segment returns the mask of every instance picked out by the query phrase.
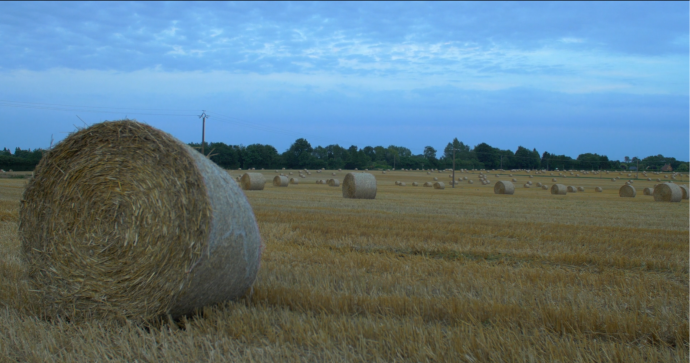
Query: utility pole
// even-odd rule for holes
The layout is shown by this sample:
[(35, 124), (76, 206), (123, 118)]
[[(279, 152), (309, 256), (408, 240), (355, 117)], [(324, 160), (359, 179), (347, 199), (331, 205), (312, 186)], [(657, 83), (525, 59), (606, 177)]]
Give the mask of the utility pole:
[(455, 182), (455, 153), (457, 149), (453, 148), (453, 165), (452, 176), (451, 187), (454, 188)]
[(205, 114), (205, 110), (202, 110), (202, 114), (198, 117), (202, 119), (202, 136), (201, 151), (202, 155), (206, 155), (204, 154), (205, 134), (205, 119), (211, 117)]

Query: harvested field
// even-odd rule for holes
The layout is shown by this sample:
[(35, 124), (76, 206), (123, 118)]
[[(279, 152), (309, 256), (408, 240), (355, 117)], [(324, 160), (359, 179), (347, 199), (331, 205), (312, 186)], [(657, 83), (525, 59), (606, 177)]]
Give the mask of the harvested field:
[[(495, 361), (628, 362), (688, 362), (688, 285), (689, 225), (688, 199), (677, 203), (655, 203), (652, 198), (619, 198), (619, 184), (603, 183), (604, 179), (581, 174), (577, 181), (586, 191), (558, 196), (539, 188), (517, 188), (509, 199), (494, 195), (494, 185), (461, 184), (443, 189), (396, 187), (394, 181), (426, 183), (434, 179), (424, 171), (391, 171), (386, 174), (377, 173), (377, 199), (344, 199), (340, 189), (315, 185), (316, 176), (284, 189), (267, 183), (263, 191), (244, 191), (254, 210), (266, 247), (252, 298), (206, 308), (196, 316), (175, 322), (164, 319), (147, 327), (124, 321), (91, 321), (76, 323), (43, 320), (27, 295), (17, 230), (17, 211), (26, 179), (0, 179), (0, 323), (0, 356), (9, 361), (44, 362), (137, 361), (225, 361), (386, 362), (390, 361), (479, 362)], [(636, 178), (636, 188), (652, 187), (653, 183)], [(548, 183), (552, 176), (534, 175), (534, 182)], [(477, 177), (478, 173), (456, 172), (456, 176)], [(528, 175), (512, 172), (518, 180)], [(593, 188), (603, 185), (603, 192), (596, 193)], [(242, 171), (228, 171), (234, 178)]]

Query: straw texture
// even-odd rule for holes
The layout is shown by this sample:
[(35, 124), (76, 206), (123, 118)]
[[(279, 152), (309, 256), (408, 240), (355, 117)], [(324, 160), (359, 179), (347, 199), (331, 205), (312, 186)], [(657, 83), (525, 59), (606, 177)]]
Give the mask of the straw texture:
[(247, 190), (263, 190), (265, 185), (265, 179), (262, 173), (246, 173), (241, 176), (240, 181), (242, 189)]
[(619, 196), (622, 197), (634, 197), (636, 196), (636, 192), (635, 188), (631, 185), (623, 185), (619, 190)]
[(342, 184), (342, 192), (344, 198), (363, 199), (375, 199), (377, 190), (376, 178), (372, 174), (366, 173), (348, 173), (345, 177)]
[(242, 296), (253, 283), (259, 268), (261, 240), (253, 212), (243, 193), (229, 175), (201, 154), (164, 132), (132, 120), (99, 123), (70, 135), (48, 152), (36, 168), (34, 178), (29, 182), (20, 207), (19, 234), (22, 246), (22, 257), (28, 269), (28, 280), (46, 315), (74, 319), (93, 317), (109, 317), (147, 320), (166, 313), (175, 317), (192, 313), (195, 309)]
[(654, 200), (661, 202), (680, 202), (683, 196), (682, 189), (678, 185), (674, 184), (667, 183), (663, 183), (657, 185), (654, 189)]
[(497, 194), (506, 194), (510, 195), (514, 194), (515, 188), (512, 182), (508, 181), (497, 181), (494, 187), (494, 193)]
[(554, 184), (551, 188), (551, 194), (560, 195), (566, 195), (567, 193), (567, 189), (565, 185), (561, 184)]
[(273, 186), (280, 187), (287, 187), (289, 184), (289, 180), (287, 176), (275, 176), (273, 179)]

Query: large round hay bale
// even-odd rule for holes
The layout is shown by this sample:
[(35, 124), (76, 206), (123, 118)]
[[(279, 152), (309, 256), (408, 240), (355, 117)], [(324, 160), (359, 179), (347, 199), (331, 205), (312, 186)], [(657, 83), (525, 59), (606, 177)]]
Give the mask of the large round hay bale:
[(329, 179), (327, 182), (328, 185), (332, 187), (336, 187), (340, 186), (340, 183), (338, 179)]
[(44, 155), (24, 193), (19, 215), (19, 236), (30, 289), (46, 316), (76, 319), (95, 317), (110, 317), (146, 320), (167, 314), (176, 317), (192, 313), (195, 309), (240, 297), (253, 285), (258, 271), (261, 252), (261, 240), (253, 211), (242, 191), (229, 175), (200, 153), (166, 133), (136, 121), (122, 120), (96, 124), (71, 134)]
[(683, 196), (682, 190), (679, 186), (675, 184), (665, 183), (661, 183), (656, 186), (653, 193), (655, 201), (668, 202), (680, 202)]
[(651, 195), (649, 196), (653, 195), (654, 189), (649, 187), (648, 188), (644, 188), (643, 191), (643, 195)]
[[(290, 179), (290, 184), (299, 184), (299, 180), (298, 179), (293, 177), (293, 178)], [(300, 177), (303, 177), (301, 174)]]
[(603, 188), (599, 187), (595, 187), (595, 191), (598, 192), (603, 192)]
[(565, 185), (561, 184), (554, 184), (551, 188), (551, 194), (558, 195), (566, 195), (567, 193), (567, 189)]
[(619, 190), (619, 196), (622, 197), (634, 197), (636, 196), (636, 192), (635, 188), (631, 185), (623, 185)]
[(260, 173), (244, 173), (240, 179), (242, 189), (247, 190), (263, 190), (265, 185), (265, 180), (264, 176)]
[(680, 189), (681, 187), (682, 195), (682, 199), (689, 199), (689, 195), (690, 193), (688, 187), (685, 185), (679, 185)]
[(443, 182), (435, 182), (433, 186), (434, 186), (434, 189), (445, 189), (445, 186)]
[(287, 187), (289, 184), (289, 180), (287, 176), (275, 176), (273, 179), (273, 186), (282, 187)]
[(510, 195), (514, 194), (515, 188), (511, 181), (499, 181), (495, 184), (494, 189), (494, 193), (497, 194), (506, 194)]
[(345, 177), (342, 184), (342, 192), (344, 198), (365, 199), (375, 199), (377, 188), (376, 178), (372, 174), (366, 173), (348, 173)]

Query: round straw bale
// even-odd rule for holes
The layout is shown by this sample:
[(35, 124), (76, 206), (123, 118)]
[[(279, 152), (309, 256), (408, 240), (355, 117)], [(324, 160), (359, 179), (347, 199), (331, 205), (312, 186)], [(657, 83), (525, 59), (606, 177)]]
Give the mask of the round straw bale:
[(25, 190), (19, 213), (19, 237), (30, 290), (46, 316), (73, 319), (111, 317), (143, 321), (169, 314), (174, 317), (190, 314), (196, 309), (240, 297), (253, 285), (258, 271), (261, 252), (261, 239), (252, 209), (243, 193), (228, 173), (198, 152), (165, 132), (132, 120), (97, 123), (69, 135), (43, 156)]
[(544, 184), (543, 186), (542, 184), (541, 188), (544, 190), (548, 190), (549, 188), (549, 186)]
[(683, 190), (679, 186), (675, 184), (665, 183), (661, 183), (656, 186), (653, 193), (655, 201), (670, 202), (680, 202), (683, 197)]
[(400, 182), (399, 186), (406, 186), (406, 183), (404, 182)]
[(344, 198), (365, 199), (375, 199), (377, 188), (376, 178), (371, 173), (348, 173), (345, 177), (342, 184), (342, 192)]
[(647, 181), (652, 181), (652, 179), (651, 178), (647, 178)]
[(336, 187), (340, 186), (340, 183), (338, 179), (329, 179), (328, 181), (328, 185), (332, 187)]
[(512, 179), (513, 175), (514, 174), (509, 174), (509, 178), (510, 176)]
[(679, 185), (680, 189), (681, 187), (682, 195), (682, 199), (689, 199), (689, 190), (687, 186), (685, 185)]
[(334, 172), (332, 172), (332, 176), (336, 176), (336, 173)]
[(295, 178), (291, 178), (290, 180), (290, 184), (299, 184), (299, 180)]
[(603, 188), (599, 187), (595, 187), (595, 191), (598, 192), (603, 192)]
[(516, 183), (514, 182), (517, 182), (517, 179), (513, 178), (512, 181), (512, 182)]
[(623, 185), (619, 190), (619, 196), (622, 197), (634, 197), (636, 196), (636, 192), (635, 188), (631, 185)]
[(273, 186), (282, 187), (287, 187), (289, 184), (289, 180), (287, 176), (277, 176), (273, 178)]
[(246, 173), (241, 176), (240, 182), (243, 190), (264, 190), (265, 180), (264, 176), (260, 173)]
[(643, 191), (643, 195), (653, 195), (654, 191), (654, 189), (649, 187), (648, 188), (644, 188)]
[(468, 184), (473, 184), (474, 183), (473, 180), (468, 180)]
[(557, 182), (557, 179), (556, 178), (552, 178), (552, 182)]
[(498, 181), (494, 186), (494, 193), (497, 194), (506, 194), (510, 195), (514, 194), (515, 188), (511, 181)]
[(434, 181), (438, 181), (438, 178), (436, 177), (433, 178)]
[(541, 182), (537, 182), (536, 186), (538, 187), (542, 187), (542, 183)]
[(575, 193), (577, 192), (577, 188), (573, 186), (567, 186), (567, 192)]
[(413, 181), (412, 186), (418, 186), (419, 185), (418, 182), (414, 182)]
[(611, 182), (615, 182), (616, 180), (617, 179), (613, 178), (612, 177)]
[(551, 194), (560, 195), (566, 195), (567, 193), (567, 189), (565, 185), (561, 184), (554, 184), (551, 188)]
[(433, 187), (433, 183), (429, 182), (425, 182), (423, 185), (423, 187)]
[(529, 188), (532, 186), (530, 185), (532, 184), (526, 183), (522, 186), (525, 188)]
[(445, 189), (445, 186), (443, 182), (435, 182), (434, 185), (434, 189)]
[(585, 188), (581, 186), (579, 187), (577, 187), (577, 191), (580, 192), (584, 192), (585, 190)]

